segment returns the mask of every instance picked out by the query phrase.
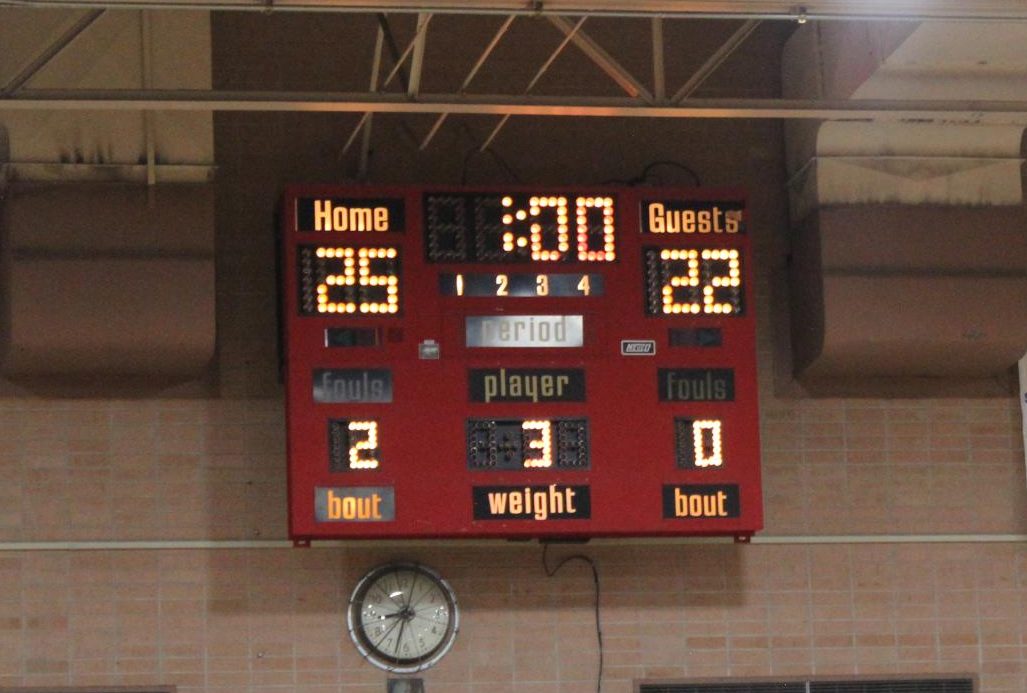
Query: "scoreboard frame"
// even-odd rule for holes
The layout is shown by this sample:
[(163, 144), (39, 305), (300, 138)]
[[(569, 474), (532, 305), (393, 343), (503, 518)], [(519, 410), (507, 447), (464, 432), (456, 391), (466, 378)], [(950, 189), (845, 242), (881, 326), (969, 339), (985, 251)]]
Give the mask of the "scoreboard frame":
[(281, 209), (281, 300), (285, 373), (290, 536), (298, 545), (324, 539), (533, 538), (732, 536), (744, 542), (763, 525), (751, 241), (745, 197), (739, 190), (564, 186), (386, 187), (299, 185), (286, 188)]

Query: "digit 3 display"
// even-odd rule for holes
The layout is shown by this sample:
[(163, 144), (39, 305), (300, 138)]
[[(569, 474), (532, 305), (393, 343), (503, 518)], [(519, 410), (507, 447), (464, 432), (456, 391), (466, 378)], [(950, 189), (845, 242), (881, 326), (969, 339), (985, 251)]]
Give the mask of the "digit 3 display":
[(282, 203), (281, 290), (285, 356), (290, 535), (299, 544), (319, 539), (456, 538), (563, 538), (726, 535), (744, 540), (762, 527), (752, 256), (745, 196), (736, 191), (693, 189), (538, 187), (494, 188), (292, 186)]

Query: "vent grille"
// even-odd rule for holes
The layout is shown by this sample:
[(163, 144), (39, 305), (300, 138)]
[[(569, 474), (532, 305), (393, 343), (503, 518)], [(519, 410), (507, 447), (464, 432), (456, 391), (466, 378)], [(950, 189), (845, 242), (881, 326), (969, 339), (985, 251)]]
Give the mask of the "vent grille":
[(640, 684), (639, 693), (974, 693), (974, 683), (972, 678), (953, 678), (948, 679), (848, 680), (832, 680), (777, 682), (760, 682), (652, 684)]
[(973, 693), (974, 688), (972, 679), (939, 679), (914, 680), (874, 681), (831, 681), (811, 682), (810, 693)]
[(806, 684), (802, 682), (750, 682), (748, 683), (680, 684), (641, 685), (639, 693), (806, 693)]

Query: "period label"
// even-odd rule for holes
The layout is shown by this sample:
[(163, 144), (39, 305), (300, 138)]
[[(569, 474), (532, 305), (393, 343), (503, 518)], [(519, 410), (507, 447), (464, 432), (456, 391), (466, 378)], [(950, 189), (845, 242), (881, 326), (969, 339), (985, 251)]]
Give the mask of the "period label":
[(523, 519), (536, 521), (578, 519), (590, 519), (590, 488), (586, 485), (575, 485), (552, 484), (532, 486), (479, 486), (472, 489), (474, 520), (506, 520)]
[(395, 520), (395, 499), (393, 487), (315, 487), (314, 518), (319, 522), (386, 522)]
[(473, 369), (469, 371), (469, 399), (473, 402), (539, 402), (572, 401), (580, 402), (585, 400), (585, 378), (583, 369), (547, 369), (500, 368), (496, 369)]
[(660, 401), (700, 402), (715, 401), (731, 401), (735, 400), (734, 375), (733, 369), (674, 369), (660, 368), (658, 372), (658, 389)]
[(663, 518), (668, 519), (721, 519), (736, 518), (740, 516), (739, 486), (735, 485), (663, 485)]
[(386, 369), (314, 369), (313, 374), (313, 398), (316, 403), (383, 403), (392, 401), (393, 393), (391, 370)]
[(504, 316), (467, 316), (465, 325), (466, 347), (501, 347), (524, 348), (581, 347), (583, 343), (583, 315), (506, 315)]

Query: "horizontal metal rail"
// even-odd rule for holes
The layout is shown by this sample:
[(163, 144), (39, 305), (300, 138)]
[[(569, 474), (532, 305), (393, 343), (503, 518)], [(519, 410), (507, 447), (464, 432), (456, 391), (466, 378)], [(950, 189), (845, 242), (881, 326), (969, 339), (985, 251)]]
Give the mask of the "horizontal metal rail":
[[(289, 549), (295, 544), (286, 539), (248, 540), (226, 540), (129, 540), (0, 542), (0, 552), (100, 551), (199, 550), (251, 549)], [(749, 543), (765, 545), (868, 545), (891, 544), (1027, 544), (1027, 534), (903, 534), (871, 535), (754, 535)], [(651, 537), (647, 538), (598, 538), (589, 542), (589, 546), (656, 545), (734, 543), (732, 537)], [(518, 549), (524, 547), (524, 542), (511, 542), (504, 539), (423, 539), (419, 540), (391, 540), (384, 543), (400, 546), (505, 546)], [(315, 548), (344, 547), (354, 548), (368, 546), (367, 540), (326, 540), (311, 543)], [(384, 544), (381, 539), (374, 539), (375, 546)]]
[(717, 18), (725, 17), (776, 20), (938, 20), (1027, 21), (1027, 9), (1022, 0), (933, 0), (808, 0), (801, 2), (773, 0), (543, 0), (537, 3), (518, 0), (427, 0), (423, 3), (405, 0), (233, 0), (0, 0), (0, 6), (130, 9), (162, 9), (240, 11), (292, 11), (323, 12), (539, 15), (580, 15), (620, 17)]
[(189, 90), (28, 90), (0, 98), (0, 112), (15, 110), (175, 111), (223, 112), (230, 111), (266, 112), (411, 113), (487, 115), (735, 119), (769, 119), (958, 121), (975, 124), (1027, 124), (1027, 101), (925, 100), (805, 100), (770, 98), (758, 99), (686, 99), (675, 105), (654, 105), (626, 97), (570, 97), (505, 95), (422, 94), (414, 101), (400, 94), (203, 91)]

